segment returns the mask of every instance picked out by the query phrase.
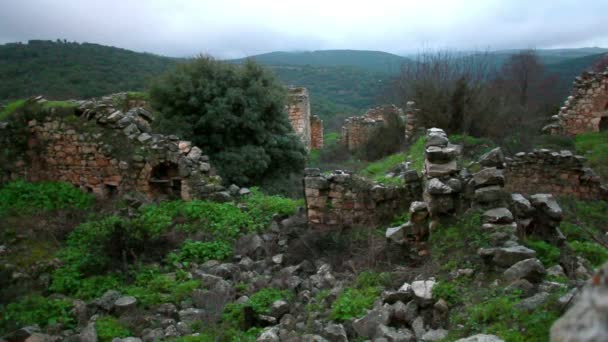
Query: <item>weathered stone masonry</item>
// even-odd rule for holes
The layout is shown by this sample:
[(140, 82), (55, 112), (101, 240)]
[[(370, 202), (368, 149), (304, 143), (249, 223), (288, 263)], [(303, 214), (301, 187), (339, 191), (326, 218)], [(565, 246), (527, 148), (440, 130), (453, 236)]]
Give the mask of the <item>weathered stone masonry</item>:
[(309, 224), (312, 229), (319, 229), (336, 230), (361, 225), (368, 225), (373, 226), (391, 219), (397, 214), (404, 212), (408, 209), (411, 202), (422, 199), (422, 187), (420, 179), (414, 179), (402, 186), (396, 187), (388, 187), (372, 183), (361, 177), (342, 171), (335, 171), (328, 175), (322, 175), (318, 169), (307, 169), (304, 181), (306, 204)]
[(587, 132), (596, 132), (604, 130), (608, 130), (608, 69), (602, 73), (585, 72), (575, 80), (571, 96), (565, 101), (564, 105), (556, 116), (554, 116), (555, 122), (544, 127), (543, 131), (553, 134), (559, 134), (571, 136)]
[(323, 131), (322, 120), (316, 116), (311, 115), (309, 96), (307, 88), (288, 88), (288, 101), (287, 110), (290, 122), (295, 132), (300, 138), (307, 150), (323, 148)]
[[(151, 114), (142, 107), (129, 108), (128, 104), (123, 110), (115, 108), (116, 96), (79, 102), (74, 114), (60, 116), (55, 108), (49, 109), (42, 119), (28, 121), (29, 139), (25, 153), (10, 169), (8, 177), (12, 179), (21, 178), (31, 181), (51, 180), (68, 182), (103, 197), (109, 197), (133, 191), (140, 192), (151, 198), (173, 197), (185, 199), (229, 196), (221, 185), (221, 179), (214, 175), (208, 159), (199, 148), (186, 141), (179, 140), (176, 136), (166, 136), (150, 132)], [(38, 105), (45, 99), (37, 98)]]
[(518, 153), (512, 158), (507, 160), (505, 172), (505, 186), (506, 190), (523, 194), (548, 193), (558, 196), (570, 196), (581, 199), (599, 199), (608, 200), (608, 187), (601, 184), (600, 178), (592, 170), (584, 165), (586, 158), (575, 155), (569, 151), (558, 152), (542, 149), (527, 153), (522, 152)]

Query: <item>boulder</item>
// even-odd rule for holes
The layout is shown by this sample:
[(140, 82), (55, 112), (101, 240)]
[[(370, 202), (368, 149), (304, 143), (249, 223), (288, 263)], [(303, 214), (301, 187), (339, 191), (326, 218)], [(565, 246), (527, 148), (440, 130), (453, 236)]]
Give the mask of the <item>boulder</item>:
[(489, 167), (495, 167), (500, 169), (504, 168), (504, 164), (505, 160), (504, 155), (501, 148), (497, 147), (484, 154), (479, 158), (479, 162), (482, 166)]
[(270, 315), (278, 319), (279, 319), (284, 315), (289, 312), (290, 308), (290, 307), (289, 303), (283, 300), (278, 300), (274, 302), (271, 304)]
[(428, 342), (434, 341), (438, 341), (442, 340), (446, 338), (448, 334), (448, 331), (444, 329), (431, 329), (422, 335), (422, 341), (430, 341)]
[(555, 199), (553, 195), (549, 194), (536, 194), (531, 196), (530, 197), (532, 206), (545, 214), (550, 218), (554, 220), (561, 220), (563, 217), (563, 212), (561, 208)]
[(506, 270), (503, 274), (507, 280), (512, 281), (519, 279), (525, 279), (533, 283), (540, 283), (546, 274), (546, 271), (541, 261), (535, 258), (531, 258), (520, 261), (514, 264)]
[(479, 188), (475, 190), (474, 195), (474, 200), (479, 203), (493, 203), (502, 201), (505, 197), (506, 194), (502, 187), (497, 185), (488, 186)]
[(445, 163), (450, 161), (458, 157), (459, 150), (452, 146), (447, 146), (443, 147), (439, 146), (431, 146), (426, 148), (426, 158), (430, 161), (434, 163)]
[(459, 170), (458, 164), (456, 160), (454, 160), (449, 162), (441, 164), (429, 162), (430, 161), (425, 161), (425, 169), (427, 177), (432, 177), (430, 178), (437, 177), (448, 176), (457, 173)]
[(393, 304), (399, 301), (405, 303), (412, 299), (413, 292), (410, 285), (407, 283), (403, 283), (405, 284), (396, 291), (383, 291), (382, 298), (384, 303)]
[(387, 228), (385, 235), (387, 239), (392, 241), (393, 242), (398, 244), (402, 244), (404, 241), (404, 232), (403, 225), (400, 226)]
[(378, 341), (379, 339), (383, 339), (389, 342), (415, 342), (416, 340), (415, 336), (409, 329), (403, 328), (399, 329), (381, 324), (377, 328), (374, 338), (374, 341)]
[(518, 217), (528, 217), (533, 214), (535, 210), (529, 200), (525, 198), (522, 194), (516, 193), (511, 195), (511, 205), (515, 215)]
[(330, 323), (323, 329), (323, 333), (326, 338), (331, 342), (348, 342), (348, 339), (347, 334), (343, 325), (341, 324)]
[(567, 312), (552, 325), (550, 332), (550, 341), (554, 342), (569, 341), (605, 341), (608, 334), (608, 263), (604, 263), (593, 276), (591, 280), (582, 291), (574, 300), (574, 303)]
[(279, 334), (279, 327), (273, 326), (275, 327), (269, 327), (263, 330), (263, 331), (260, 335), (256, 340), (256, 342), (278, 342), (280, 341)]
[(426, 306), (432, 304), (433, 298), (432, 290), (436, 283), (434, 280), (428, 280), (424, 281), (414, 281), (411, 286), (415, 297), (418, 302), (421, 306)]
[(391, 314), (391, 320), (393, 321), (400, 322), (408, 324), (411, 324), (418, 315), (418, 304), (413, 300), (405, 304), (403, 302), (399, 301), (393, 304)]
[(117, 291), (113, 290), (108, 290), (99, 298), (94, 301), (95, 306), (96, 305), (103, 310), (107, 311), (111, 311), (117, 299), (121, 298), (121, 294)]
[(91, 322), (80, 332), (79, 337), (79, 342), (97, 342), (98, 340), (96, 328), (94, 322)]
[(533, 311), (537, 310), (539, 306), (543, 304), (549, 300), (549, 293), (545, 292), (540, 292), (530, 297), (526, 298), (519, 303), (515, 305), (515, 307), (532, 312)]
[(451, 194), (453, 191), (449, 186), (445, 184), (437, 178), (433, 178), (427, 183), (426, 188), (428, 193), (432, 195)]
[(513, 216), (509, 209), (505, 208), (496, 208), (485, 211), (482, 215), (482, 220), (484, 223), (503, 224), (507, 224), (513, 222)]
[(526, 247), (519, 245), (508, 247), (482, 248), (477, 252), (485, 261), (491, 263), (500, 267), (509, 267), (518, 262), (522, 260), (533, 258), (536, 256), (536, 252)]
[(239, 238), (236, 242), (235, 250), (235, 254), (242, 256), (247, 256), (255, 260), (265, 257), (267, 253), (265, 248), (263, 239), (259, 235), (255, 234), (248, 234)]
[(137, 300), (135, 297), (131, 296), (125, 296), (118, 298), (114, 303), (114, 309), (117, 313), (122, 314), (131, 310), (135, 309), (135, 308), (137, 304)]
[(484, 187), (494, 185), (503, 186), (505, 181), (504, 173), (502, 169), (498, 169), (495, 167), (488, 167), (490, 168), (485, 168), (478, 172), (473, 175), (473, 180), (476, 188)]
[(357, 334), (360, 336), (368, 338), (373, 338), (376, 333), (376, 330), (379, 325), (388, 325), (390, 318), (390, 307), (387, 305), (373, 310), (368, 311), (366, 315), (353, 321), (353, 327)]
[(431, 128), (427, 130), (426, 138), (426, 142), (425, 145), (427, 148), (431, 146), (438, 146), (442, 147), (447, 146), (449, 141), (447, 135), (444, 130), (437, 128)]
[(478, 334), (469, 337), (456, 340), (456, 342), (504, 342), (504, 340), (495, 335), (482, 334)]

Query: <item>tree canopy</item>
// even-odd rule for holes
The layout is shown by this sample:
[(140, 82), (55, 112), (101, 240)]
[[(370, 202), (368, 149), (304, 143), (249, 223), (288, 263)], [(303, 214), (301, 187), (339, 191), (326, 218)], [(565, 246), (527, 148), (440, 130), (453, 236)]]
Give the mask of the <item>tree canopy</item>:
[(274, 75), (252, 61), (237, 65), (220, 62), (208, 57), (199, 57), (190, 62), (178, 65), (175, 71), (167, 73), (151, 86), (150, 95), (152, 104), (160, 113), (156, 124), (159, 130), (169, 133), (175, 133), (201, 147), (210, 157), (222, 176), (226, 181), (244, 185), (254, 184), (282, 173), (289, 173), (303, 169), (307, 152), (290, 125), (285, 108), (286, 90), (279, 82)]

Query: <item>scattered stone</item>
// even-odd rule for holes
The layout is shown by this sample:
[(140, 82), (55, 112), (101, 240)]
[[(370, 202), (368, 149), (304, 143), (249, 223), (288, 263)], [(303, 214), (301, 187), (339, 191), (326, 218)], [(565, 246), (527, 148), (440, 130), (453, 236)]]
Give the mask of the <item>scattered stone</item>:
[(491, 167), (489, 168), (485, 168), (478, 172), (473, 175), (473, 180), (475, 184), (475, 187), (479, 188), (484, 187), (495, 185), (499, 186), (503, 186), (505, 181), (504, 174), (503, 170), (499, 169), (495, 167)]
[(404, 237), (405, 237), (403, 229), (403, 225), (400, 226), (387, 228), (385, 235), (387, 239), (395, 243), (400, 244), (404, 243)]
[(563, 212), (561, 208), (555, 199), (553, 195), (549, 194), (535, 194), (530, 197), (532, 206), (540, 210), (547, 215), (552, 219), (557, 220), (561, 220), (563, 217)]
[(503, 267), (509, 267), (518, 262), (522, 260), (533, 258), (536, 256), (536, 252), (526, 247), (519, 245), (509, 247), (481, 248), (477, 253), (485, 260), (498, 266)]
[(348, 339), (347, 334), (343, 325), (341, 324), (330, 323), (324, 328), (323, 332), (326, 338), (327, 338), (332, 342), (348, 342)]
[(495, 167), (500, 169), (504, 168), (504, 164), (505, 160), (504, 155), (501, 148), (497, 147), (484, 154), (479, 158), (479, 162), (482, 166), (489, 167)]
[(507, 280), (512, 281), (519, 279), (525, 279), (533, 283), (540, 283), (546, 274), (546, 271), (541, 261), (535, 258), (531, 258), (520, 261), (516, 263), (506, 270), (503, 274)]
[(540, 292), (530, 297), (526, 298), (516, 305), (517, 308), (523, 309), (529, 311), (535, 311), (538, 307), (539, 306), (545, 303), (549, 298), (549, 293), (545, 292)]
[(264, 330), (256, 340), (256, 342), (278, 342), (280, 341), (279, 334), (279, 327), (269, 327), (265, 329)]
[(121, 297), (121, 295), (118, 291), (112, 290), (108, 290), (99, 298), (94, 301), (95, 304), (102, 309), (106, 311), (111, 311), (114, 306), (115, 302)]
[(129, 311), (134, 309), (135, 308), (137, 303), (137, 299), (135, 297), (131, 296), (125, 296), (118, 298), (114, 303), (114, 309), (117, 313), (122, 314)]
[(376, 332), (377, 326), (382, 325), (388, 325), (390, 318), (390, 311), (388, 306), (384, 306), (382, 307), (368, 311), (366, 315), (353, 321), (353, 327), (357, 334), (363, 337), (373, 338)]
[(565, 278), (566, 276), (565, 272), (562, 266), (560, 265), (555, 265), (551, 267), (550, 267), (547, 269), (546, 270), (548, 276), (558, 277), (562, 277)]
[(411, 286), (415, 297), (417, 299), (421, 306), (424, 306), (432, 304), (433, 295), (432, 290), (436, 283), (435, 281), (431, 280), (427, 280), (425, 281), (414, 281)]
[(431, 329), (422, 335), (422, 341), (430, 341), (428, 342), (434, 341), (438, 341), (442, 340), (446, 338), (448, 334), (448, 331), (444, 329)]
[(522, 195), (518, 193), (511, 194), (511, 201), (514, 211), (515, 215), (519, 217), (527, 217), (531, 215), (535, 210), (530, 202)]
[(273, 302), (271, 306), (270, 315), (276, 318), (277, 319), (279, 319), (284, 315), (289, 312), (290, 308), (290, 307), (289, 303), (283, 300), (278, 300), (274, 302)]
[(408, 329), (404, 328), (398, 329), (381, 324), (377, 326), (376, 332), (374, 337), (374, 341), (378, 341), (379, 339), (383, 339), (389, 342), (412, 342), (416, 341), (414, 334)]
[(503, 342), (505, 341), (495, 335), (482, 334), (478, 334), (469, 337), (456, 340), (456, 342)]
[(513, 222), (513, 216), (511, 212), (506, 208), (496, 208), (485, 211), (483, 214), (482, 217), (483, 222), (501, 224), (509, 223)]

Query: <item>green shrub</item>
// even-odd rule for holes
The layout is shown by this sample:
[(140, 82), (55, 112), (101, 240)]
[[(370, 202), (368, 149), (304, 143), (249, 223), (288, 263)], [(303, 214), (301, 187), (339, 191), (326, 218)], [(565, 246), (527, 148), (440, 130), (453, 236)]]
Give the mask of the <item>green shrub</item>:
[(332, 305), (332, 310), (330, 316), (331, 319), (336, 320), (341, 320), (343, 321), (362, 316), (367, 310), (371, 308), (381, 291), (379, 287), (368, 287), (363, 289), (357, 288), (346, 288), (338, 297)]
[(274, 178), (287, 173), (300, 171), (305, 165), (306, 151), (299, 138), (295, 135), (285, 112), (286, 89), (272, 73), (252, 61), (239, 65), (216, 61), (207, 57), (199, 57), (182, 64), (159, 79), (150, 89), (151, 104), (161, 113), (155, 122), (156, 127), (166, 133), (177, 134), (203, 148), (217, 167), (222, 177), (227, 183), (246, 184), (256, 184), (262, 180)]
[(23, 298), (15, 302), (8, 304), (5, 308), (0, 307), (0, 335), (3, 335), (9, 332), (24, 326), (36, 324), (43, 328), (49, 325), (60, 324), (65, 328), (71, 328), (75, 327), (75, 318), (71, 312), (72, 306), (71, 301), (60, 299), (51, 299), (36, 295)]
[(178, 304), (189, 296), (193, 291), (201, 286), (200, 280), (189, 280), (183, 272), (178, 272), (174, 274), (162, 274), (157, 268), (149, 267), (140, 269), (135, 275), (136, 278), (133, 284), (122, 288), (122, 292), (137, 298), (140, 304), (144, 307), (148, 307), (167, 302)]
[(240, 328), (243, 327), (244, 321), (244, 313), (243, 311), (245, 307), (250, 307), (256, 314), (268, 314), (270, 311), (272, 303), (278, 300), (290, 300), (294, 296), (291, 292), (274, 288), (265, 288), (250, 296), (249, 300), (244, 303), (231, 303), (225, 306), (222, 316), (222, 321), (236, 328)]
[(548, 243), (542, 240), (535, 240), (531, 239), (526, 241), (526, 245), (537, 252), (537, 256), (539, 260), (541, 260), (545, 267), (549, 267), (559, 263), (560, 253), (559, 248)]
[(119, 321), (115, 318), (111, 316), (103, 316), (96, 319), (95, 326), (98, 338), (100, 342), (111, 342), (115, 338), (130, 337), (131, 333), (128, 329), (121, 325)]
[(585, 258), (590, 261), (593, 266), (597, 267), (601, 265), (608, 260), (608, 249), (593, 242), (589, 242), (573, 241), (569, 242), (569, 246), (577, 253), (581, 255)]
[(257, 188), (251, 188), (251, 194), (246, 197), (244, 201), (247, 207), (247, 213), (252, 219), (254, 224), (253, 229), (257, 231), (260, 231), (268, 226), (272, 222), (272, 217), (276, 214), (283, 216), (293, 215), (295, 213), (299, 206), (303, 206), (303, 202), (279, 196), (270, 196), (263, 193)]
[(587, 157), (589, 166), (591, 166), (604, 180), (608, 180), (608, 131), (599, 132), (580, 134), (575, 137), (575, 146), (577, 152), (583, 154)]
[(456, 267), (462, 267), (471, 257), (470, 251), (489, 246), (489, 235), (481, 229), (481, 214), (477, 211), (465, 213), (457, 221), (451, 224), (438, 227), (431, 233), (430, 239), (433, 258), (440, 264), (445, 264), (449, 262)]
[(185, 262), (195, 262), (202, 263), (211, 260), (216, 260), (220, 261), (230, 257), (233, 253), (232, 245), (224, 241), (211, 241), (207, 242), (187, 240), (184, 243), (177, 254), (175, 254), (171, 257), (172, 261)]
[(0, 111), (0, 121), (6, 120), (9, 116), (17, 110), (23, 107), (26, 101), (26, 100), (21, 99), (12, 102), (8, 104), (5, 108)]
[(94, 201), (94, 196), (83, 192), (71, 184), (58, 182), (49, 182), (33, 183), (22, 181), (13, 181), (0, 189), (0, 215), (8, 213), (27, 214), (43, 211), (50, 211), (69, 208), (86, 209), (90, 207)]
[(440, 281), (432, 288), (433, 296), (437, 298), (443, 299), (451, 305), (455, 305), (462, 302), (462, 296), (456, 284), (448, 282)]

